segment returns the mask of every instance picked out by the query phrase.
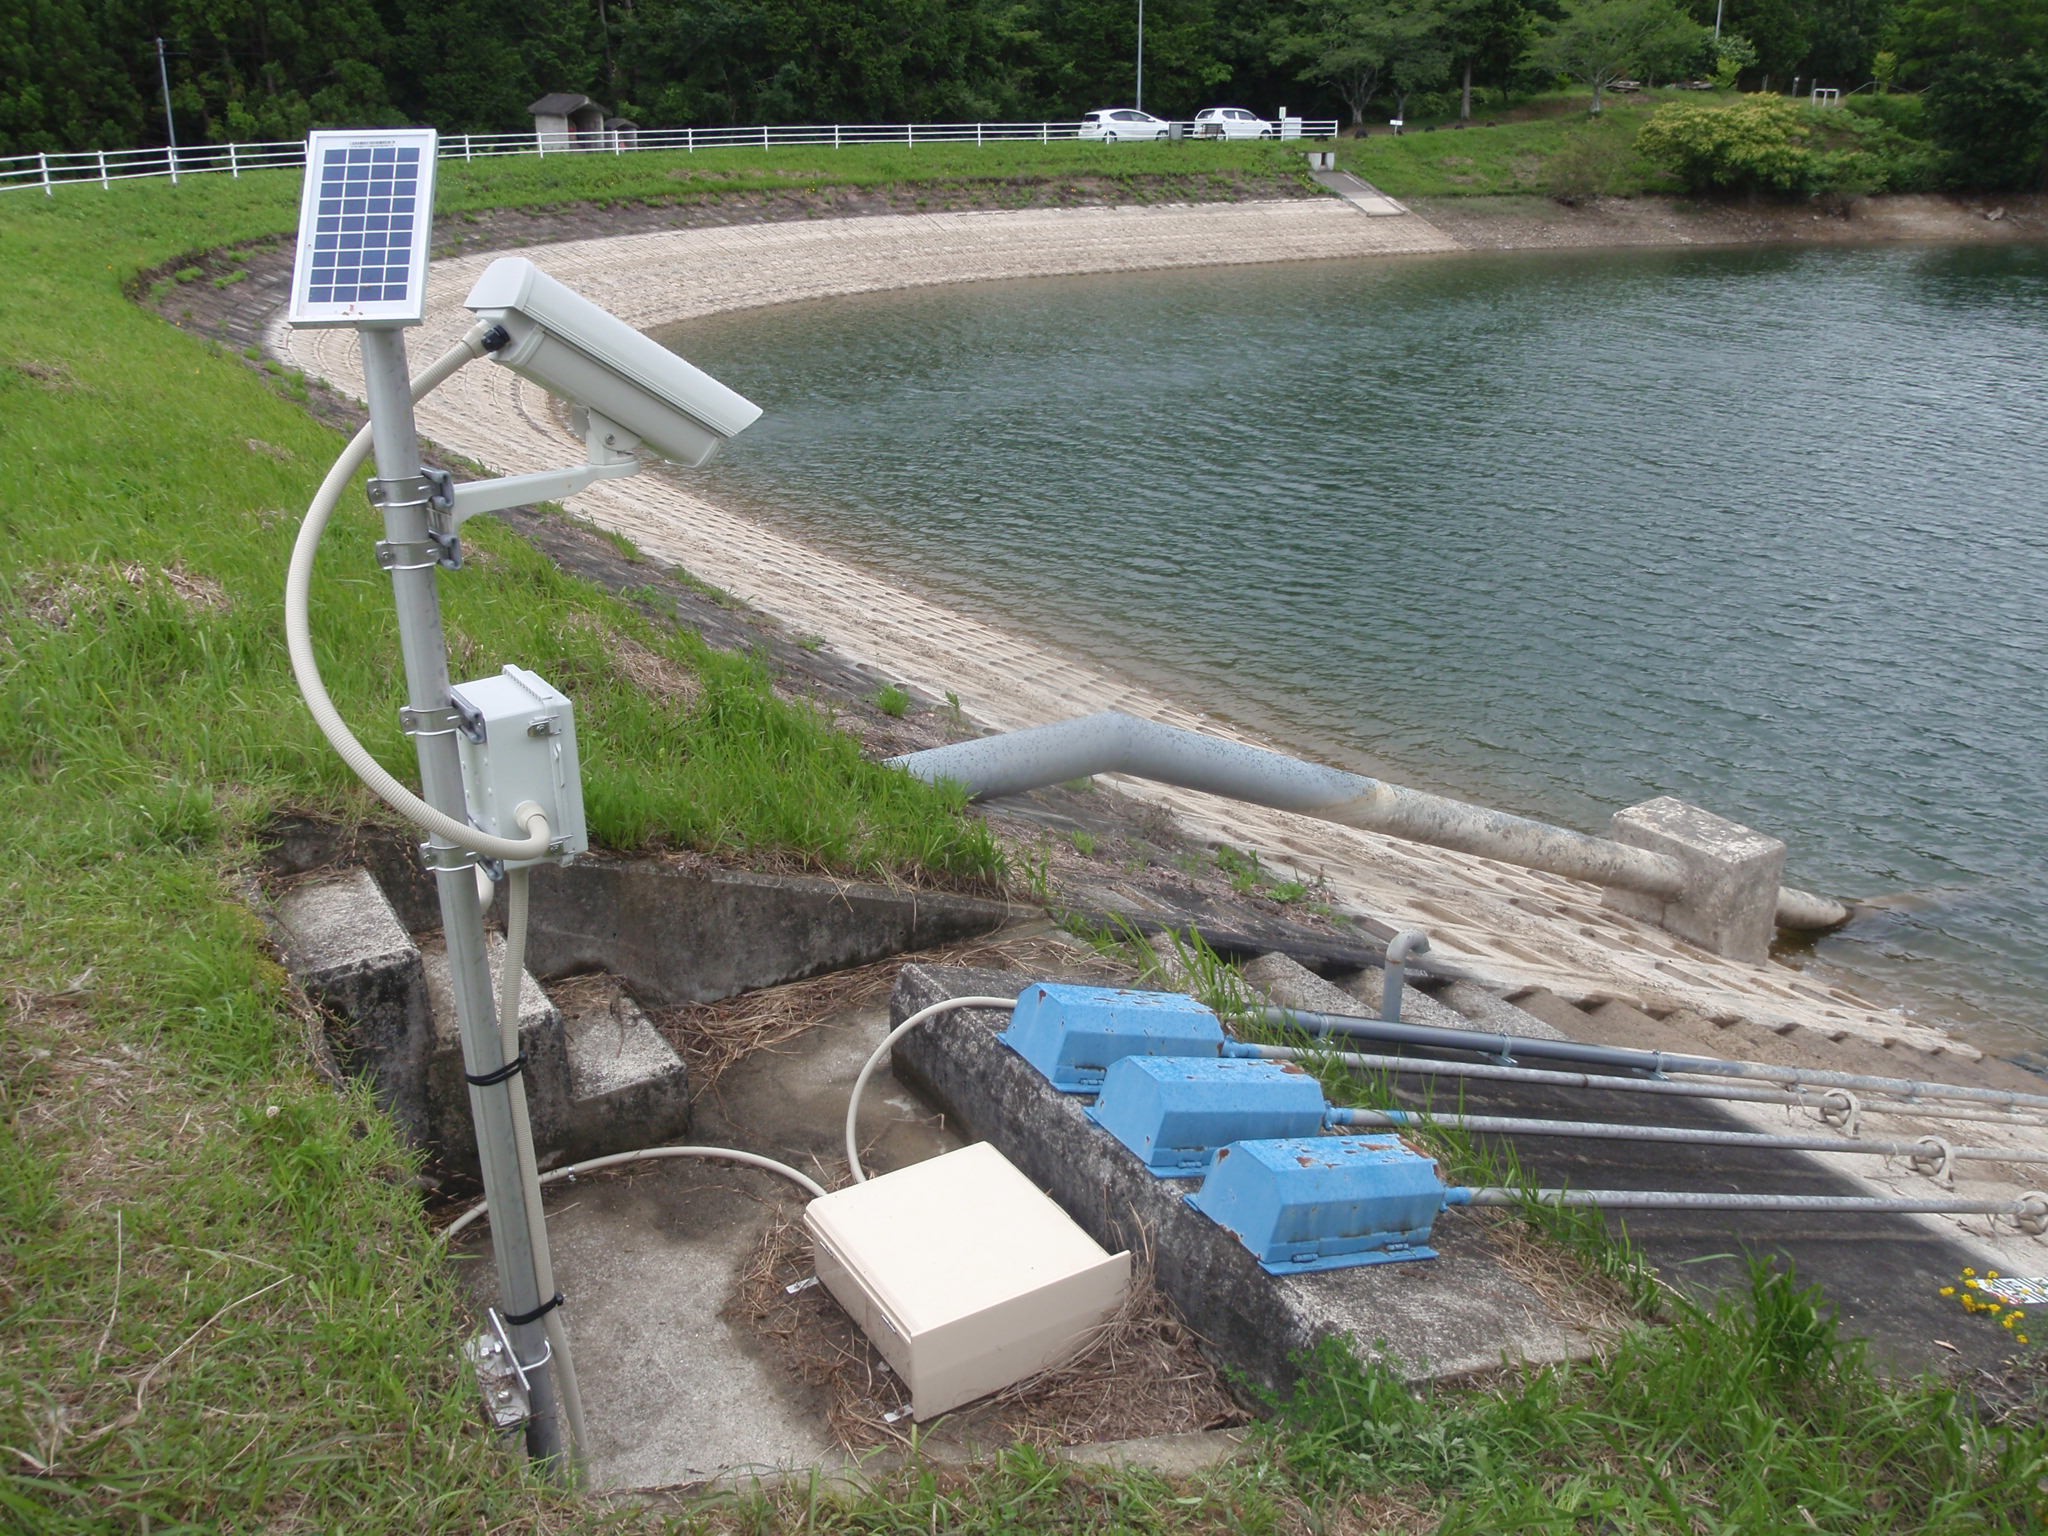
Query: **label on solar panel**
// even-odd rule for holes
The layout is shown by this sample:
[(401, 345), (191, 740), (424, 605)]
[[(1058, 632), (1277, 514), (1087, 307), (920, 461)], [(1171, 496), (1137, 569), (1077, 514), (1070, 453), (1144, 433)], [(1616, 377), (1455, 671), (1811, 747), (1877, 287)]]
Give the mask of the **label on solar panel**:
[(434, 129), (318, 131), (309, 136), (297, 255), (288, 320), (295, 326), (419, 324), (423, 317), (437, 140)]

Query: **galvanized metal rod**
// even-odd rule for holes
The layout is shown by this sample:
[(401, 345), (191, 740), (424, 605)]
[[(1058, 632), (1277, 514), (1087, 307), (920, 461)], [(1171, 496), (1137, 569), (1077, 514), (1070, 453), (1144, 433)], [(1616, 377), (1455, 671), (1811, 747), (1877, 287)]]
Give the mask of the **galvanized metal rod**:
[[(1224, 1051), (1230, 1057), (1311, 1063), (1325, 1061), (1357, 1071), (1502, 1082), (1682, 1098), (1754, 1103), (1837, 1112), (1849, 1110), (1846, 1089), (1817, 1094), (1803, 1088), (1775, 1089), (1710, 1082), (1693, 1082), (1560, 1071), (1485, 1063), (1441, 1062), (1423, 1058), (1229, 1042)], [(1929, 1119), (1990, 1122), (2021, 1127), (2048, 1128), (2048, 1121), (1992, 1110), (1945, 1104), (1910, 1104), (1858, 1100), (1853, 1107), (1856, 1114), (1910, 1114)]]
[[(1681, 895), (1686, 877), (1676, 858), (1113, 711), (900, 756), (889, 763), (927, 781), (957, 780), (977, 799), (1017, 793), (1100, 773), (1122, 773), (1665, 899)], [(1788, 888), (1779, 893), (1778, 922), (1785, 926), (1827, 929), (1848, 920), (1845, 906)]]
[(2048, 1151), (2027, 1151), (1947, 1145), (1936, 1138), (1904, 1139), (1850, 1139), (1842, 1135), (1781, 1135), (1705, 1129), (1457, 1114), (1436, 1114), (1420, 1111), (1365, 1109), (1333, 1109), (1326, 1118), (1331, 1125), (1379, 1128), (1438, 1126), (1484, 1134), (1529, 1135), (1707, 1145), (1753, 1150), (1820, 1151), (1903, 1157), (1924, 1161), (1975, 1160), (2015, 1163), (2048, 1163)]
[(1790, 1083), (1884, 1093), (1900, 1099), (1932, 1099), (1984, 1103), (2006, 1108), (2048, 1109), (2048, 1095), (1834, 1071), (1816, 1068), (1783, 1067), (1761, 1063), (1471, 1031), (1347, 1015), (1270, 1008), (1252, 1010), (1245, 1016), (1269, 1026), (1298, 1028), (1314, 1036), (1339, 1035), (1389, 1044), (1468, 1052), (1510, 1059), (1517, 1057), (1565, 1061), (1617, 1070)]
[[(508, 1326), (509, 1338), (529, 1384), (528, 1452), (539, 1461), (560, 1464), (565, 1442), (541, 1308), (552, 1296), (542, 1290), (529, 1204), (522, 1196), (522, 1168), (511, 1096), (525, 1091), (523, 1074), (490, 1086), (468, 1088), (485, 1191), (495, 1217), (492, 1245), (504, 1313), (532, 1320)], [(473, 870), (467, 862), (453, 863), (462, 851), (437, 836), (430, 845), (440, 857), (436, 880), (466, 1073), (473, 1079), (498, 1073), (507, 1061), (496, 1019), (485, 937)], [(415, 483), (422, 473), (402, 329), (365, 326), (359, 329), (377, 475), (386, 484)], [(448, 706), (449, 677), (435, 566), (401, 560), (392, 572), (409, 705), (425, 713)], [(426, 803), (460, 820), (468, 816), (458, 748), (452, 733), (426, 731), (414, 737)], [(431, 524), (426, 496), (386, 496), (383, 506), (386, 540), (413, 549), (427, 543)]]
[(1910, 1198), (1663, 1191), (1596, 1190), (1561, 1188), (1520, 1190), (1498, 1187), (1454, 1187), (1445, 1191), (1445, 1206), (1519, 1206), (1531, 1200), (1556, 1206), (1639, 1209), (1781, 1211), (1826, 1213), (1941, 1214), (1972, 1214), (2010, 1217), (2031, 1233), (2048, 1229), (2048, 1195), (2030, 1193), (2017, 1198)]

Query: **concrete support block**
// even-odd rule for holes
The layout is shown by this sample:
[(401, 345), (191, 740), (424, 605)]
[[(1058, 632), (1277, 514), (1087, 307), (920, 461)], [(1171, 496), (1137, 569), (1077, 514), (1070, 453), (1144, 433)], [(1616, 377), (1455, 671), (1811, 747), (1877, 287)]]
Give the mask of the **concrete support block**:
[(1784, 843), (1667, 795), (1614, 813), (1610, 835), (1616, 842), (1661, 853), (1676, 859), (1686, 871), (1682, 893), (1670, 899), (1607, 888), (1602, 899), (1608, 907), (1656, 925), (1717, 955), (1752, 963), (1764, 963), (1776, 931), (1776, 912), (1786, 853)]
[[(1428, 1264), (1383, 1265), (1313, 1274), (1270, 1276), (1238, 1239), (1185, 1204), (1186, 1182), (1159, 1179), (1085, 1114), (1085, 1098), (1060, 1093), (995, 1035), (1008, 1021), (1000, 1014), (954, 1013), (912, 1030), (892, 1050), (894, 1072), (946, 1112), (951, 1126), (992, 1143), (1052, 1197), (1101, 1245), (1149, 1252), (1158, 1285), (1219, 1363), (1260, 1387), (1284, 1391), (1299, 1376), (1303, 1352), (1333, 1336), (1417, 1382), (1495, 1368), (1505, 1359), (1547, 1363), (1590, 1353), (1591, 1339), (1557, 1318), (1550, 1305), (1497, 1258), (1481, 1225), (1454, 1214), (1439, 1223), (1434, 1240), (1441, 1257)], [(895, 1020), (943, 997), (1014, 991), (1016, 975), (910, 966), (902, 971), (890, 1007)]]
[(1005, 903), (826, 879), (693, 870), (662, 862), (582, 859), (565, 866), (541, 866), (533, 872), (529, 967), (544, 979), (600, 969), (621, 976), (638, 996), (657, 1006), (706, 1001), (993, 932), (1013, 915)]
[(373, 879), (360, 868), (333, 879), (302, 884), (284, 894), (273, 913), (283, 937), (287, 965), (309, 997), (329, 1015), (329, 1039), (343, 1069), (370, 1082), (377, 1099), (405, 1135), (418, 1142), (427, 1135), (428, 1117), (422, 1079), (432, 1028), (424, 985), (421, 954)]
[(614, 978), (604, 977), (582, 982), (556, 998), (565, 1026), (570, 1095), (562, 1151), (570, 1161), (681, 1141), (689, 1130), (690, 1112), (687, 1068), (672, 1046), (659, 1033), (634, 999)]
[[(446, 1169), (475, 1176), (480, 1172), (466, 1074), (446, 952), (437, 945), (423, 952), (426, 991), (432, 1008), (433, 1032), (425, 1067), (426, 1145)], [(536, 1153), (542, 1167), (560, 1161), (568, 1122), (570, 1091), (565, 1031), (562, 1016), (530, 975), (522, 975), (519, 1044), (528, 1061), (523, 1073)], [(502, 938), (490, 933), (488, 943), (492, 976), (498, 976), (504, 953)]]

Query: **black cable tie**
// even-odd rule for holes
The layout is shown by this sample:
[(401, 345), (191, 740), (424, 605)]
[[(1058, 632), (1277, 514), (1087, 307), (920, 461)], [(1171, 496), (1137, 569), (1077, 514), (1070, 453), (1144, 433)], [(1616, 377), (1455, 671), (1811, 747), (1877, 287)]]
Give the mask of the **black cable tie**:
[(523, 1071), (527, 1060), (525, 1053), (521, 1052), (508, 1063), (495, 1071), (480, 1075), (464, 1074), (466, 1081), (473, 1086), (482, 1087), (494, 1086), (504, 1082)]
[(502, 1314), (505, 1322), (512, 1326), (522, 1326), (536, 1322), (550, 1312), (564, 1303), (565, 1297), (559, 1290), (552, 1298), (542, 1303), (529, 1312), (518, 1314), (507, 1313)]

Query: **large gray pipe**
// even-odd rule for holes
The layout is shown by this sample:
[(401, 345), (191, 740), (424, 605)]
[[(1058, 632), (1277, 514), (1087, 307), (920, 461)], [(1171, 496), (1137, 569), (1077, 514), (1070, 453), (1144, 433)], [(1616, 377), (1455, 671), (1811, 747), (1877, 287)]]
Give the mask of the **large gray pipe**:
[[(956, 780), (976, 799), (1004, 796), (1104, 773), (1126, 774), (1669, 900), (1681, 896), (1685, 881), (1680, 863), (1666, 855), (1116, 712), (1106, 713), (918, 752), (889, 760), (891, 765), (931, 782)], [(1787, 887), (1779, 892), (1776, 921), (1783, 927), (1826, 930), (1847, 921), (1849, 913), (1841, 904)]]

